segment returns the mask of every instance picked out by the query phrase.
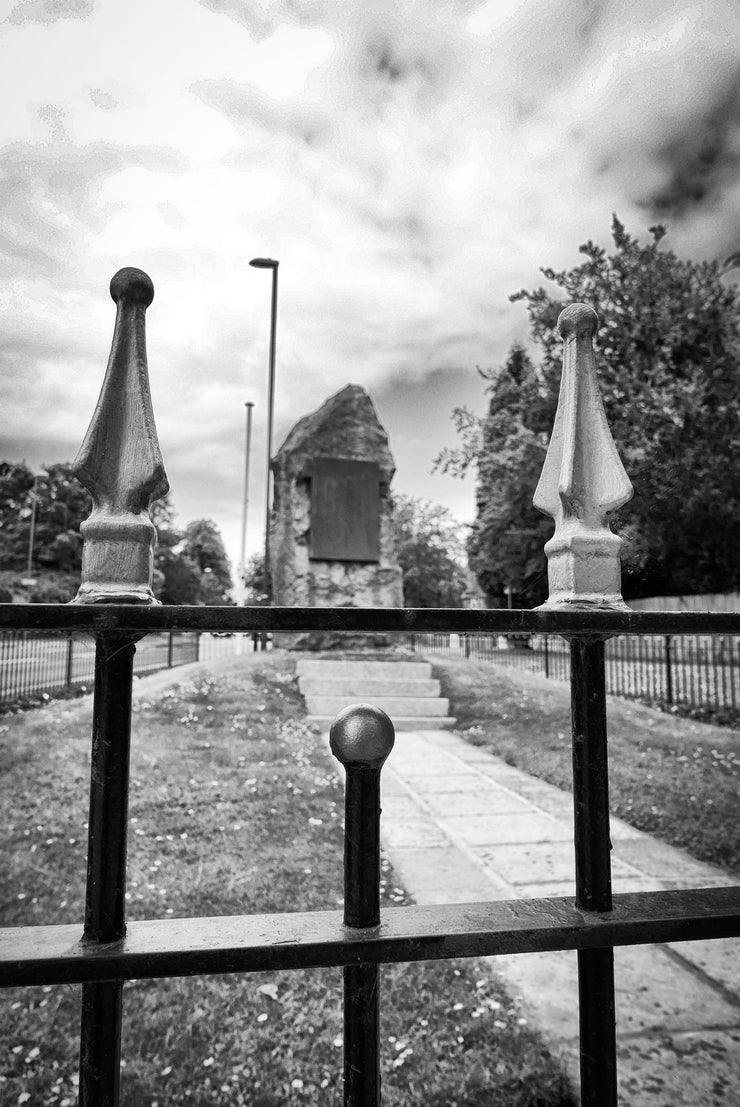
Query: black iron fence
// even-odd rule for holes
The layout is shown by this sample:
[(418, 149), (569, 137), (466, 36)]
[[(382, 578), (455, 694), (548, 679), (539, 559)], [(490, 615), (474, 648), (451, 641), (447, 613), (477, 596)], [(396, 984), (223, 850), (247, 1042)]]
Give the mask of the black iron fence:
[[(41, 632), (0, 630), (0, 709), (25, 698), (47, 694), (52, 695), (75, 689), (92, 689), (95, 661), (95, 640), (91, 636), (70, 631), (62, 636)], [(166, 633), (148, 635), (139, 643), (134, 660), (134, 673), (140, 676), (166, 668), (171, 668), (199, 660), (209, 660), (254, 648), (254, 640), (248, 637), (170, 631)]]
[[(648, 637), (628, 635), (610, 639), (605, 647), (606, 687), (609, 694), (646, 701), (663, 707), (704, 713), (709, 717), (735, 719), (740, 703), (740, 638), (733, 635), (664, 635)], [(489, 661), (498, 665), (539, 674), (554, 680), (570, 680), (570, 650), (565, 638), (548, 635), (415, 635), (415, 647), (428, 651)]]
[[(95, 637), (94, 682), (85, 903), (78, 923), (0, 930), (0, 987), (82, 983), (79, 1096), (82, 1107), (115, 1107), (119, 1102), (120, 1058), (125, 982), (134, 979), (332, 966), (343, 969), (345, 986), (344, 1063), (347, 1107), (378, 1107), (380, 1100), (378, 1020), (382, 963), (573, 949), (578, 953), (581, 1096), (584, 1107), (615, 1107), (617, 1100), (614, 946), (737, 936), (740, 932), (740, 887), (611, 894), (605, 642), (624, 634), (651, 637), (740, 636), (740, 614), (637, 612), (624, 610), (619, 591), (618, 540), (608, 529), (607, 514), (628, 499), (629, 489), (599, 404), (592, 349), (596, 315), (582, 304), (565, 310), (558, 321), (565, 348), (563, 382), (555, 428), (534, 502), (555, 519), (555, 536), (548, 544), (550, 601), (547, 609), (492, 611), (337, 608), (153, 607), (150, 548), (155, 533), (145, 507), (168, 489), (156, 437), (146, 374), (143, 315), (154, 294), (149, 277), (137, 270), (120, 270), (110, 287), (118, 309), (112, 353), (98, 407), (75, 465), (93, 496), (94, 511), (84, 528), (83, 580), (76, 605), (0, 604), (0, 630), (60, 635), (62, 664), (68, 643), (83, 632)], [(515, 634), (522, 649), (544, 637), (548, 667), (568, 660), (571, 691), (576, 896), (539, 899), (406, 907), (379, 912), (379, 771), (393, 744), (393, 725), (384, 713), (360, 704), (345, 711), (332, 728), (332, 748), (346, 769), (344, 911), (126, 922), (126, 876), (132, 691), (136, 654), (146, 651), (143, 636), (204, 632), (255, 635), (314, 632), (462, 636), (463, 643)], [(556, 635), (566, 635), (568, 646), (549, 649)]]

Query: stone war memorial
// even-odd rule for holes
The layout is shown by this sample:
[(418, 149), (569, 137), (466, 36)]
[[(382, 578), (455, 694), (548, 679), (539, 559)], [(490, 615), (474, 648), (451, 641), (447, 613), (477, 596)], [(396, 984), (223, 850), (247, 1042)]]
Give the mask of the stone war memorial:
[[(319, 409), (301, 419), (291, 430), (273, 460), (274, 492), (271, 533), (273, 603), (280, 606), (304, 606), (397, 607), (403, 604), (402, 580), (393, 527), (393, 508), (390, 487), (395, 468), (387, 434), (365, 389), (351, 383), (327, 400)], [(385, 635), (373, 635), (350, 643), (345, 635), (323, 633), (319, 635), (286, 636), (281, 644), (295, 648), (324, 648), (353, 644), (369, 646), (388, 645)]]

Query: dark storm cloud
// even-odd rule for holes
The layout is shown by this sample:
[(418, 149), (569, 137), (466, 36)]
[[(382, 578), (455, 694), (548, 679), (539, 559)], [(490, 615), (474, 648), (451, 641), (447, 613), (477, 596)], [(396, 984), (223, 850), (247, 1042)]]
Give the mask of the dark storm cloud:
[(727, 188), (737, 184), (740, 161), (740, 65), (726, 87), (718, 87), (698, 120), (691, 120), (681, 133), (672, 137), (657, 153), (657, 158), (666, 171), (667, 180), (658, 191), (647, 198), (644, 205), (658, 215), (686, 215), (689, 210), (703, 204), (712, 204)]

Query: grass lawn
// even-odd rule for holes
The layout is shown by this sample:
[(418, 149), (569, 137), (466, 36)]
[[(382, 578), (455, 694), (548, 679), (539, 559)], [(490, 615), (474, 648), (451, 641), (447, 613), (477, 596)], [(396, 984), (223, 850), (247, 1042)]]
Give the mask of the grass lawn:
[[(131, 919), (338, 908), (341, 903), (343, 791), (320, 740), (307, 727), (294, 676), (295, 657), (275, 652), (215, 662), (167, 689), (140, 693), (134, 721), (130, 815), (128, 907)], [(341, 1103), (341, 971), (308, 971), (129, 983), (124, 990), (122, 1103), (127, 1107), (174, 1107), (181, 1104), (280, 1105)], [(563, 1073), (484, 962), (458, 960), (383, 967), (381, 1029), (385, 1107), (568, 1107), (572, 1102)], [(0, 859), (3, 925), (80, 922), (83, 908), (90, 736), (90, 701), (63, 702), (3, 719), (0, 735), (4, 780), (4, 831)], [(76, 1102), (79, 989), (62, 986), (8, 990), (0, 995), (0, 1018), (7, 1040), (0, 1078), (0, 1106), (69, 1107)], [(386, 864), (383, 897), (389, 909), (410, 901)]]
[[(717, 864), (736, 874), (740, 873), (740, 820), (737, 816), (740, 799), (740, 750), (737, 730), (709, 725), (665, 714), (630, 700), (608, 697), (608, 724), (611, 811), (639, 829), (686, 850), (697, 859)], [(442, 680), (442, 694), (451, 698), (450, 713), (458, 719), (459, 732), (472, 743), (485, 748), (512, 765), (561, 788), (572, 790), (569, 685), (472, 659), (431, 656), (435, 676)]]

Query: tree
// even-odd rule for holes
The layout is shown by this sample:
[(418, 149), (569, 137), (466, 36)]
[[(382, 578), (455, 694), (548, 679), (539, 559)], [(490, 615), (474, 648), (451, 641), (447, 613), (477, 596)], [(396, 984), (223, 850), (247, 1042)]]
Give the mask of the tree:
[(601, 321), (597, 339), (598, 373), (607, 417), (635, 491), (634, 499), (615, 515), (614, 528), (626, 538), (623, 560), (623, 589), (626, 597), (718, 591), (740, 587), (740, 472), (738, 390), (740, 383), (740, 291), (722, 281), (723, 263), (685, 261), (660, 246), (666, 232), (662, 225), (650, 228), (651, 242), (641, 245), (614, 216), (612, 226), (613, 254), (589, 242), (580, 248), (586, 262), (568, 271), (541, 270), (567, 297), (558, 299), (542, 288), (512, 295), (527, 305), (531, 339), (541, 354), (537, 366), (516, 346), (501, 369), (488, 374), (489, 410), (481, 425), (463, 408), (454, 413), (463, 444), (437, 458), (438, 467), (461, 475), (474, 463), (478, 470), (478, 513), (471, 540), (471, 558), (482, 586), (495, 603), (502, 578), (521, 583), (522, 603), (539, 603), (546, 595), (545, 556), (535, 552), (542, 536), (551, 534), (552, 523), (543, 525), (530, 505), (557, 403), (562, 353), (555, 322), (568, 302), (583, 301), (594, 307)]
[(245, 596), (245, 604), (249, 606), (265, 606), (269, 604), (269, 598), (265, 573), (265, 562), (263, 552), (251, 556), (247, 561), (244, 574)]
[(399, 559), (403, 574), (404, 605), (412, 607), (462, 607), (466, 587), (465, 573), (462, 564), (464, 557), (464, 544), (460, 535), (461, 528), (447, 508), (429, 501), (397, 493), (394, 497), (394, 519)]
[(70, 463), (57, 463), (46, 466), (36, 477), (26, 464), (1, 461), (0, 466), (0, 519), (2, 523), (2, 534), (0, 538), (0, 561), (3, 568), (20, 570), (27, 566), (32, 516), (34, 521), (33, 562), (46, 569), (78, 573), (81, 563), (82, 541), (79, 524), (90, 514), (91, 497), (75, 478)]
[(216, 523), (209, 519), (197, 519), (187, 525), (179, 551), (182, 556), (196, 568), (200, 578), (200, 597), (198, 602), (208, 605), (220, 605), (234, 603), (229, 594), (232, 587), (231, 570), (221, 535)]
[[(91, 496), (76, 479), (70, 463), (55, 463), (36, 476), (25, 463), (0, 461), (0, 569), (15, 571), (20, 575), (26, 569), (34, 501), (35, 505), (33, 556), (34, 573), (41, 578), (31, 599), (63, 602), (72, 598), (78, 586), (83, 543), (79, 525), (90, 515), (92, 504)], [(202, 533), (194, 523), (190, 545), (184, 541), (186, 534), (175, 526), (175, 513), (169, 494), (151, 505), (150, 514), (157, 531), (154, 561), (153, 589), (165, 603), (201, 604), (229, 602), (223, 591), (231, 586), (227, 561), (218, 529), (207, 521)]]

